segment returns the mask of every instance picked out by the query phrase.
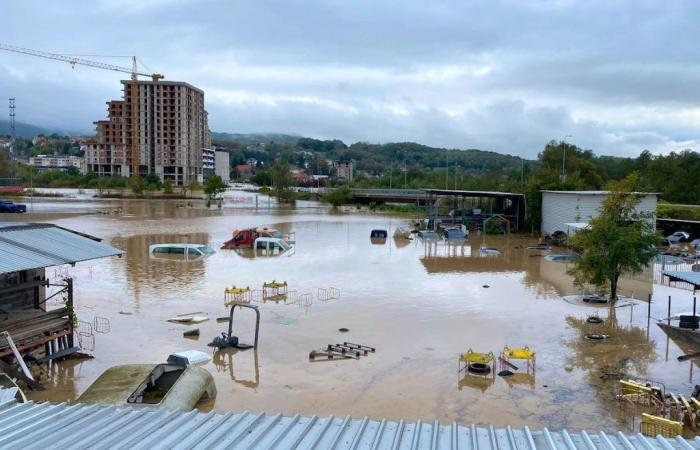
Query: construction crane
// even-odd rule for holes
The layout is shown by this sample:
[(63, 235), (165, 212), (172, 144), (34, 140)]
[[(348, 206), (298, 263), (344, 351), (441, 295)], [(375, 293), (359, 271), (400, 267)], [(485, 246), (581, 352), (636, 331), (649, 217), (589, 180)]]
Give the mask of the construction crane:
[(138, 76), (150, 77), (155, 83), (164, 77), (164, 75), (155, 73), (149, 74), (138, 72), (137, 65), (137, 58), (133, 55), (131, 68), (120, 66), (79, 58), (73, 56), (41, 51), (5, 44), (0, 42), (0, 49), (13, 52), (66, 62), (70, 64), (73, 68), (77, 65), (82, 65), (107, 70), (115, 71), (130, 74), (131, 78), (130, 89), (131, 111), (131, 138), (130, 142), (131, 150), (131, 165), (132, 175), (139, 175), (140, 157), (140, 128), (139, 111)]

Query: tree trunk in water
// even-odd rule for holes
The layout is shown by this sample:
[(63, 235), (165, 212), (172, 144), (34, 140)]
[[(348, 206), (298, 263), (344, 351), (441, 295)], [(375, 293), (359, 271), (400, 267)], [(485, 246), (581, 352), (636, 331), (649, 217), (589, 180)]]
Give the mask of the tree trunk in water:
[(610, 294), (610, 303), (613, 304), (617, 301), (617, 289), (618, 279), (616, 276), (615, 278), (611, 280), (611, 284), (610, 285), (611, 289)]

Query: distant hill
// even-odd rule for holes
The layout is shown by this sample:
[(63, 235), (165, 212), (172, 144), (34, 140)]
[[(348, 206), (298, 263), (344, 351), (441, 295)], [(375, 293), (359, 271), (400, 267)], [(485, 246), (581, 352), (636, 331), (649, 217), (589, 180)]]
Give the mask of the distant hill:
[(295, 146), (301, 137), (298, 135), (294, 135), (275, 133), (238, 133), (212, 132), (212, 140), (235, 142), (244, 145), (253, 145), (261, 143), (269, 144), (273, 142), (277, 144), (288, 145)]
[[(64, 136), (71, 136), (84, 134), (73, 130), (69, 130), (54, 128), (45, 128), (21, 122), (16, 122), (15, 126), (16, 132), (16, 136), (20, 137), (31, 138), (39, 134), (50, 135), (54, 133)], [(11, 135), (9, 120), (5, 119), (0, 119), (0, 135)]]

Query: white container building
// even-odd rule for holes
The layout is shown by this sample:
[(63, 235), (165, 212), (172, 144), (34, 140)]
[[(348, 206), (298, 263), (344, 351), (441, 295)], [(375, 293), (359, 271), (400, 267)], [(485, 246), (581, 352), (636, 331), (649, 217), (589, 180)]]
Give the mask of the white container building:
[[(610, 191), (558, 191), (544, 190), (542, 194), (542, 211), (541, 234), (546, 235), (551, 235), (557, 231), (569, 234), (586, 225), (590, 220), (598, 215), (602, 203), (607, 197)], [(642, 193), (643, 197), (637, 208), (637, 212), (650, 212), (656, 215), (658, 193)]]

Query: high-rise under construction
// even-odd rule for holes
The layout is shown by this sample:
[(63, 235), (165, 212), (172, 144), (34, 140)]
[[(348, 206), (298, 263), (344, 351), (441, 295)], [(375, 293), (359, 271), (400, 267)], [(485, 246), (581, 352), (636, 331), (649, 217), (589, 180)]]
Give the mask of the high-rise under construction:
[[(179, 187), (195, 180), (202, 182), (202, 151), (211, 147), (211, 135), (209, 130), (207, 113), (204, 107), (204, 91), (184, 82), (162, 81), (136, 81), (135, 90), (131, 80), (123, 80), (124, 99), (108, 101), (108, 119), (95, 122), (97, 130), (96, 139), (86, 144), (86, 159), (87, 169), (100, 175), (132, 176), (138, 164), (138, 171), (141, 177), (153, 172), (163, 181), (168, 180)], [(138, 123), (133, 119), (136, 113)]]

